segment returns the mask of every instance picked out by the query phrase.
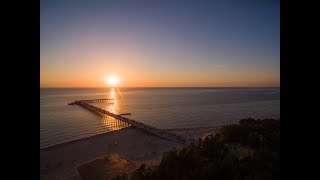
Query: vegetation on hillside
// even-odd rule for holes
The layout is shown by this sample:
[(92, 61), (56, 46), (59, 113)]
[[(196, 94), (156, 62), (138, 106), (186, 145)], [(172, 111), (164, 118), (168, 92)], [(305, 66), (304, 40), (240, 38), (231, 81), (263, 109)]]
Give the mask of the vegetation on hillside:
[(200, 139), (193, 143), (189, 144), (178, 150), (173, 150), (163, 155), (161, 162), (158, 166), (147, 167), (145, 164), (141, 165), (140, 168), (128, 175), (121, 175), (112, 179), (124, 180), (128, 179), (135, 180), (153, 180), (172, 179), (176, 180), (185, 179), (211, 179), (234, 180), (273, 180), (280, 179), (280, 120), (271, 119), (257, 120), (249, 118), (240, 120), (239, 124), (229, 125), (223, 126), (218, 134), (206, 137), (204, 140)]

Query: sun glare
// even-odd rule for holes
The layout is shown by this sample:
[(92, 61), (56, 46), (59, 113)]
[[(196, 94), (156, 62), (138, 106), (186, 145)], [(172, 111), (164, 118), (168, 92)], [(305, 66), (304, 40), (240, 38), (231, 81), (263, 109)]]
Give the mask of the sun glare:
[(119, 78), (116, 76), (110, 76), (105, 79), (105, 84), (107, 84), (113, 87), (116, 87), (119, 83)]

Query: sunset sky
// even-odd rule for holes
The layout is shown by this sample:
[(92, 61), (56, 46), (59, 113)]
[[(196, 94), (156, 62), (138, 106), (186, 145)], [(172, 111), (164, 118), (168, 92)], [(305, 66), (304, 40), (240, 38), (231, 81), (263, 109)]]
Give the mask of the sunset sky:
[(107, 1), (89, 0), (85, 1), (77, 0), (41, 0), (40, 41), (41, 52), (40, 67), (40, 87), (105, 87), (105, 77), (116, 76), (120, 79), (119, 86), (128, 87), (192, 87), (196, 86), (207, 87), (255, 87), (280, 86), (280, 12), (279, 1), (275, 0), (219, 0), (215, 1), (193, 0), (176, 1), (172, 0), (111, 0)]

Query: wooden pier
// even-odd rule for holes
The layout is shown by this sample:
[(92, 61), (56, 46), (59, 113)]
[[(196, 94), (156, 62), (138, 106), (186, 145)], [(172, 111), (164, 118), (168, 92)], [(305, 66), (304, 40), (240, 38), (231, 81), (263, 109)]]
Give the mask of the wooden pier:
[(121, 113), (123, 114), (119, 114), (122, 115), (133, 115), (130, 113)]
[(114, 99), (93, 99), (89, 100), (80, 100), (69, 103), (67, 104), (70, 105), (74, 105), (81, 102), (86, 103), (99, 103), (104, 102), (108, 100), (110, 100), (114, 101)]
[[(88, 110), (100, 115), (107, 115), (126, 123), (130, 125), (143, 130), (157, 136), (174, 142), (183, 143), (183, 144), (188, 142), (190, 140), (183, 137), (177, 135), (173, 133), (148, 125), (141, 122), (136, 121), (132, 119), (127, 118), (120, 115), (115, 114), (105, 110), (92, 105), (87, 103), (96, 102), (102, 102), (98, 100), (100, 99), (97, 99), (93, 100), (85, 100), (75, 101), (68, 104), (71, 105), (78, 105)], [(109, 99), (103, 99), (104, 101), (107, 100), (111, 100)]]

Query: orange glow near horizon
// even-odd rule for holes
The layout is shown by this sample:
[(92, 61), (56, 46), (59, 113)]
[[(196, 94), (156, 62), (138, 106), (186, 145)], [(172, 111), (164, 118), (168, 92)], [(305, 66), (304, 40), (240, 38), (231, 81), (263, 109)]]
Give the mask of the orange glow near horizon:
[(61, 75), (55, 76), (49, 76), (51, 77), (45, 75), (41, 76), (40, 88), (82, 88), (80, 87), (88, 88), (97, 88), (112, 87), (116, 88), (127, 87), (260, 87), (258, 86), (267, 87), (267, 86), (274, 87), (278, 87), (280, 83), (278, 75), (268, 77), (262, 73), (254, 76), (250, 74), (243, 74), (234, 72), (230, 73), (222, 74), (218, 75), (218, 73), (210, 73), (207, 75), (197, 75), (189, 72), (184, 75), (177, 75), (170, 73), (161, 75), (154, 73), (147, 73), (140, 72), (136, 73), (128, 73), (121, 76), (121, 84), (119, 78), (110, 76), (105, 77), (98, 74), (94, 74), (87, 76), (82, 75), (76, 76)]
[(258, 70), (253, 68), (249, 70), (243, 69), (239, 69), (231, 67), (227, 67), (215, 69), (210, 67), (199, 67), (195, 66), (191, 68), (184, 66), (184, 70), (182, 72), (172, 65), (164, 67), (158, 66), (158, 68), (152, 68), (156, 65), (135, 64), (128, 62), (121, 64), (116, 63), (106, 64), (102, 63), (98, 65), (94, 64), (84, 66), (78, 69), (71, 69), (68, 71), (57, 71), (44, 68), (40, 69), (41, 73), (40, 80), (40, 87), (45, 88), (98, 88), (115, 87), (119, 88), (124, 87), (268, 87), (279, 87), (280, 83), (280, 69), (275, 69), (270, 72), (267, 70)]
[(214, 61), (212, 64), (198, 63), (193, 63), (199, 61), (196, 59), (208, 59), (208, 57), (199, 55), (190, 56), (182, 55), (176, 56), (165, 54), (160, 55), (150, 53), (145, 55), (138, 49), (119, 48), (115, 50), (113, 48), (110, 54), (102, 52), (81, 51), (67, 56), (63, 53), (59, 56), (40, 55), (43, 61), (54, 62), (55, 59), (68, 59), (68, 61), (61, 61), (60, 64), (41, 63), (40, 74), (40, 87), (45, 88), (98, 88), (115, 87), (119, 88), (124, 87), (268, 87), (280, 87), (280, 67), (271, 68), (268, 66), (247, 65), (248, 67), (241, 65), (219, 64), (218, 66)]

